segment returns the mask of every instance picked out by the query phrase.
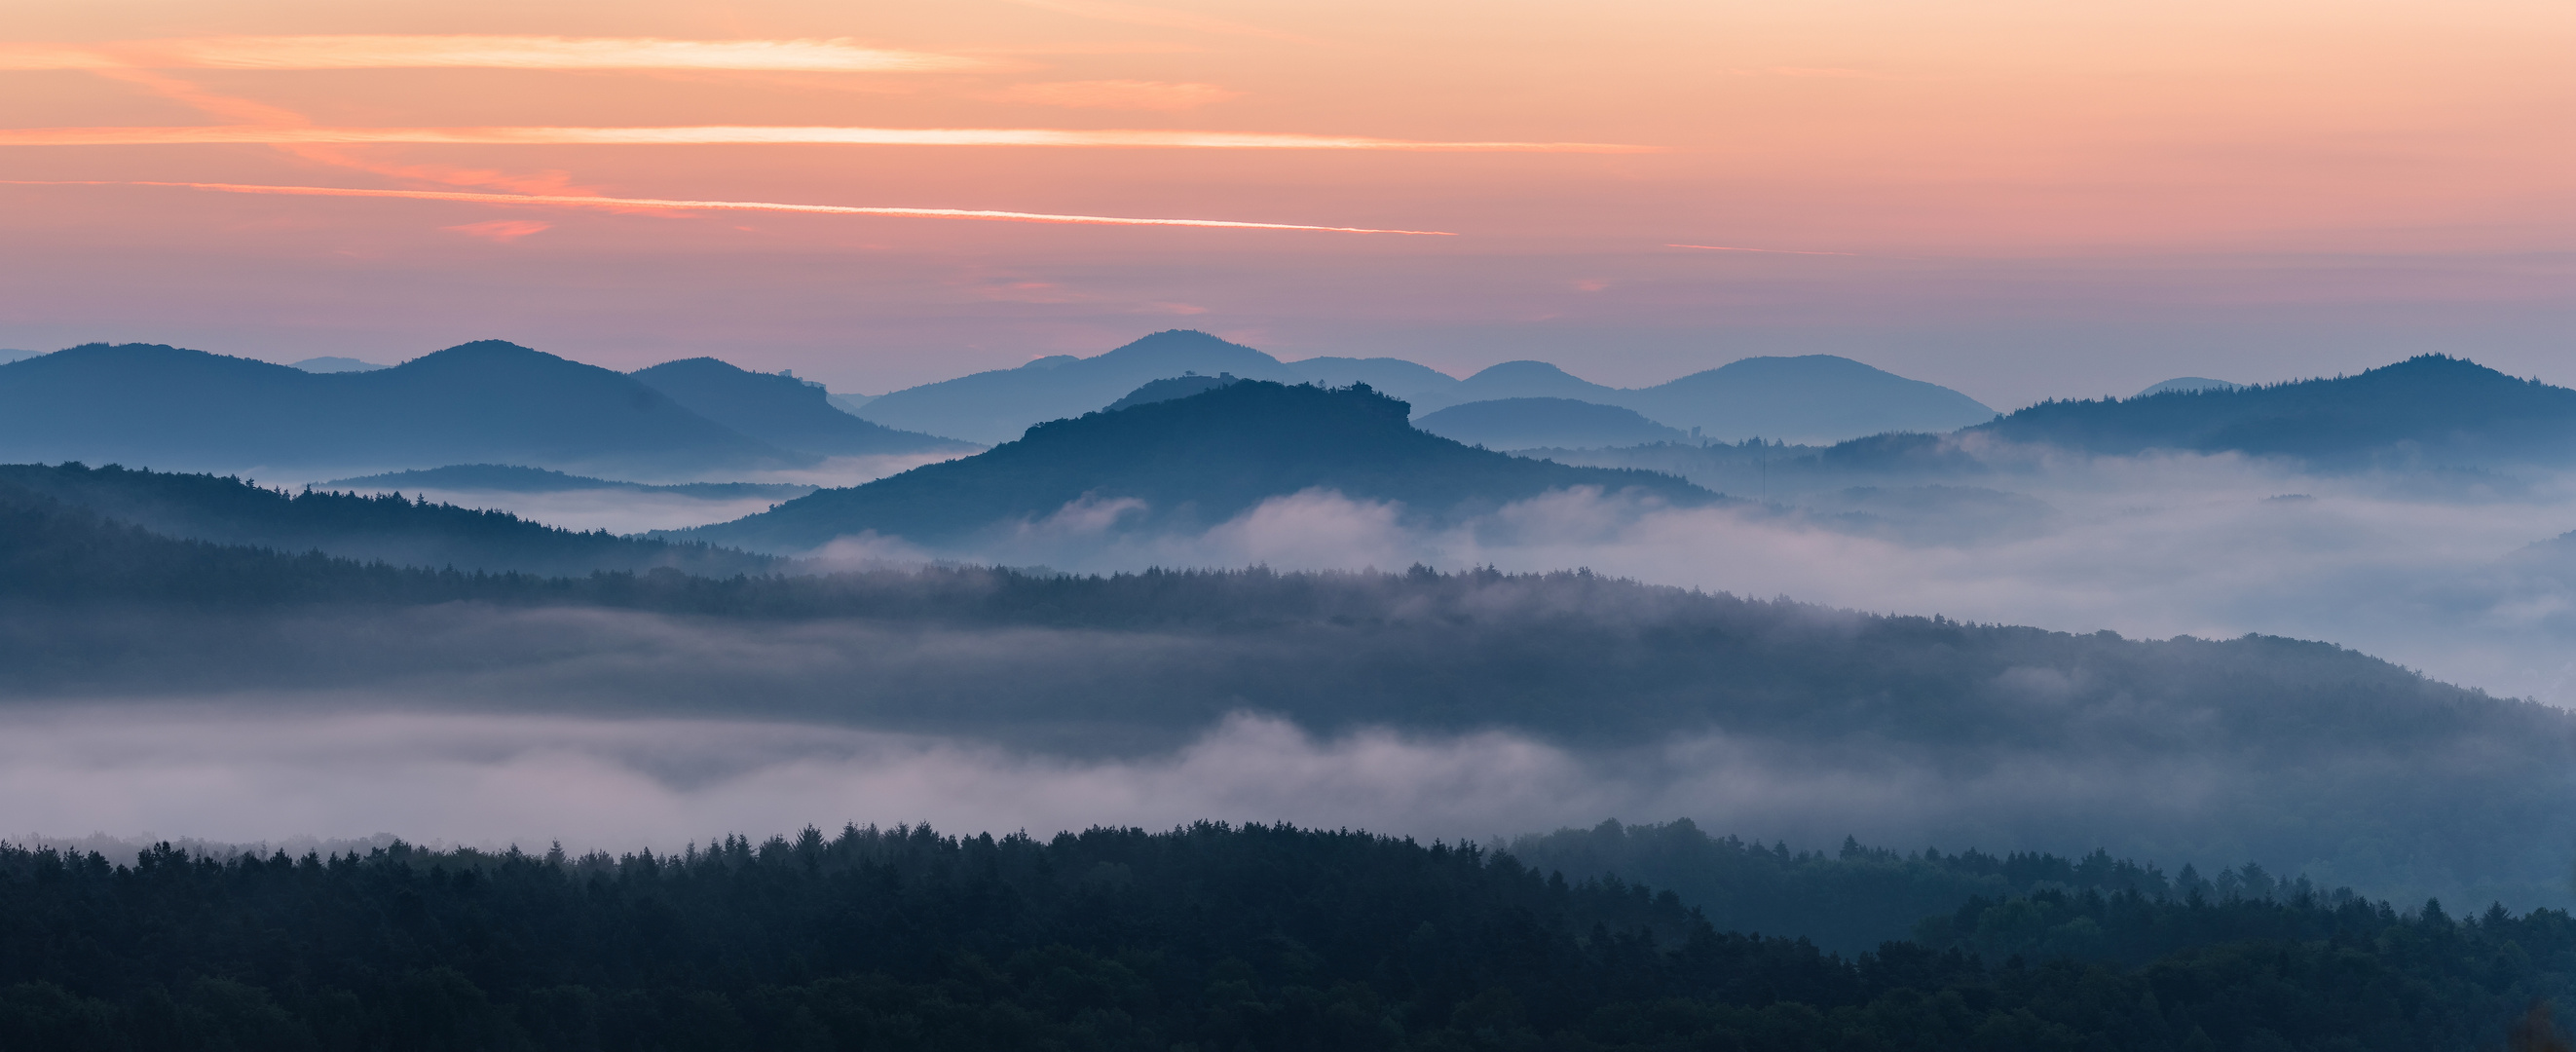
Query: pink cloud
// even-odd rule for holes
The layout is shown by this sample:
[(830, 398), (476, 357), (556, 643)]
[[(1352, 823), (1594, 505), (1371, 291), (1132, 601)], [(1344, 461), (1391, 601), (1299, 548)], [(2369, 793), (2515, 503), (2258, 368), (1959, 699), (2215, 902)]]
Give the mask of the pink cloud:
[(442, 229), (502, 243), (507, 243), (551, 229), (552, 223), (533, 220), (492, 220), (474, 223), (443, 227)]
[(759, 211), (809, 214), (854, 215), (1043, 223), (1280, 230), (1432, 236), (1456, 236), (1444, 231), (1367, 228), (1203, 219), (1120, 217), (972, 209), (829, 205), (747, 201), (695, 200), (561, 195), (130, 180), (94, 181), (0, 180), (0, 185), (138, 187), (179, 188), (224, 193), (400, 199), (597, 209), (625, 212), (671, 210)]

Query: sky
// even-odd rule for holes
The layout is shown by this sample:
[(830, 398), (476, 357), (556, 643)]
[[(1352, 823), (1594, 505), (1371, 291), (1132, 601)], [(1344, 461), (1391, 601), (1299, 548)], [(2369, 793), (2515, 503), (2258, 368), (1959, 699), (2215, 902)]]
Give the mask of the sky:
[(2010, 408), (2048, 397), (2120, 394), (2181, 374), (2258, 381), (2352, 372), (2431, 350), (2576, 385), (2576, 7), (2555, 0), (2039, 2), (2035, 0), (1559, 3), (958, 0), (949, 3), (49, 2), (0, 2), (0, 347), (47, 350), (93, 340), (161, 342), (278, 361), (337, 354), (387, 362), (494, 336), (621, 370), (704, 353), (869, 394), (1060, 353), (1093, 355), (1160, 328), (1201, 328), (1281, 356), (1403, 356), (1461, 376), (1502, 360), (1539, 357), (1597, 382), (1636, 387), (1757, 354), (1840, 353)]

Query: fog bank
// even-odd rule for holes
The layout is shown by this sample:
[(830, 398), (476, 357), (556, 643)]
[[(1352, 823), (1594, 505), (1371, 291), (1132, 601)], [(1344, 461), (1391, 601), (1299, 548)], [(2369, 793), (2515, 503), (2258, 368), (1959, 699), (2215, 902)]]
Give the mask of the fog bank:
[(1589, 491), (1560, 491), (1445, 530), (1407, 529), (1397, 508), (1315, 491), (1277, 498), (1206, 532), (1182, 537), (1119, 531), (1119, 502), (1091, 501), (938, 553), (886, 539), (848, 538), (826, 551), (844, 560), (954, 558), (1098, 573), (1158, 566), (1270, 566), (1286, 569), (1493, 565), (1512, 572), (1582, 567), (1644, 581), (1858, 608), (2154, 638), (2262, 633), (2331, 641), (2490, 692), (2576, 706), (2576, 558), (2557, 568), (2514, 559), (2522, 549), (2576, 528), (2576, 478), (2451, 472), (2323, 475), (2230, 454), (2043, 458), (2018, 470), (1969, 478), (1875, 479), (1873, 485), (1809, 490), (1773, 502), (1693, 509)]
[[(1614, 817), (1633, 822), (1687, 816), (1714, 831), (1823, 848), (1850, 834), (1872, 844), (2078, 853), (2099, 846), (2174, 868), (2191, 861), (2210, 871), (2247, 860), (2380, 894), (2470, 896), (2529, 905), (2568, 897), (2546, 882), (2462, 878), (2434, 859), (2382, 858), (2371, 868), (2283, 851), (2278, 834), (2299, 817), (2267, 813), (2264, 786), (2222, 763), (2163, 757), (1989, 757), (1973, 760), (1905, 748), (1829, 747), (1706, 733), (1637, 749), (1578, 750), (1504, 732), (1436, 736), (1371, 729), (1319, 738), (1278, 720), (1239, 714), (1175, 750), (1120, 759), (1077, 760), (960, 739), (779, 722), (446, 714), (368, 708), (354, 697), (326, 716), (249, 701), (141, 707), (19, 709), (0, 718), (0, 826), (45, 842), (143, 841), (182, 833), (199, 841), (317, 847), (376, 845), (389, 833), (420, 843), (659, 852), (733, 833), (923, 822), (944, 830), (1051, 832), (1103, 824), (1163, 828), (1202, 819), (1358, 828), (1430, 839), (1483, 841)], [(2356, 785), (2478, 761), (2469, 756), (2360, 759), (2302, 777)]]

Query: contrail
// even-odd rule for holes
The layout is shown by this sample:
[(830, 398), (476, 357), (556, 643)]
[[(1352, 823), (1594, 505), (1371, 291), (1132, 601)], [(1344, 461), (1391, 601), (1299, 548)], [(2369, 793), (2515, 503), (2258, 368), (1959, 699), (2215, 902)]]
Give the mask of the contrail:
[(152, 181), (68, 181), (0, 180), (0, 185), (165, 187), (248, 194), (391, 198), (498, 204), (642, 210), (722, 210), (957, 219), (1041, 223), (1286, 230), (1427, 236), (1456, 236), (1453, 232), (1365, 228), (1202, 219), (1117, 217), (972, 209), (919, 208), (531, 194)]
[(1855, 253), (1819, 251), (1784, 250), (1727, 246), (1668, 243), (1666, 247), (1749, 253), (1815, 255), (1826, 256), (1855, 256)]
[(1354, 136), (1222, 131), (899, 128), (812, 126), (338, 128), (279, 124), (249, 125), (0, 129), (0, 145), (43, 146), (226, 144), (708, 145), (713, 144), (1082, 147), (1480, 152), (1603, 153), (1659, 152), (1659, 147), (1594, 143), (1480, 141), (1426, 141)]

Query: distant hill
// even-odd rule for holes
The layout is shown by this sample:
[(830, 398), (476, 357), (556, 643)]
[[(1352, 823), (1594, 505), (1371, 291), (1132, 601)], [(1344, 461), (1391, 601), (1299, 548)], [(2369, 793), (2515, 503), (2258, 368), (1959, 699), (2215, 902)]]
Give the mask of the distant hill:
[(1512, 361), (1491, 366), (1416, 408), (1424, 414), (1467, 402), (1527, 398), (1566, 399), (1624, 408), (1675, 430), (1699, 429), (1698, 437), (1729, 443), (1755, 437), (1796, 443), (1837, 441), (1892, 431), (1945, 432), (1994, 419), (1995, 411), (1954, 390), (1892, 374), (1849, 359), (1827, 355), (1748, 358), (1654, 386), (1624, 390), (1586, 381), (1544, 361)]
[(768, 572), (779, 565), (771, 558), (703, 546), (564, 530), (520, 519), (507, 513), (417, 502), (397, 496), (363, 496), (314, 490), (293, 493), (261, 488), (233, 478), (77, 465), (0, 464), (0, 486), (21, 496), (35, 495), (167, 537), (270, 549), (291, 555), (317, 551), (342, 558), (421, 567), (579, 577), (597, 571), (637, 571), (663, 567), (714, 576)]
[(661, 478), (810, 464), (814, 457), (769, 444), (696, 414), (634, 378), (493, 339), (460, 345), (378, 371), (316, 374), (287, 366), (159, 345), (87, 345), (0, 366), (0, 460), (119, 462), (187, 470), (340, 473), (478, 462), (507, 462), (574, 471)]
[(1196, 331), (1172, 330), (1156, 333), (1095, 357), (1050, 356), (1015, 369), (990, 371), (892, 392), (867, 403), (865, 418), (892, 427), (993, 444), (1012, 441), (1034, 424), (1082, 415), (1119, 398), (1148, 382), (1195, 372), (1210, 374), (1223, 372), (1250, 379), (1301, 383), (1305, 378), (1268, 354)]
[(1624, 408), (1562, 398), (1523, 397), (1474, 402), (1450, 407), (1414, 420), (1417, 429), (1470, 444), (1501, 450), (1518, 450), (1545, 447), (1596, 448), (1690, 441), (1686, 433), (1657, 423)]
[(1359, 382), (1412, 403), (1417, 416), (1470, 402), (1520, 398), (1559, 398), (1627, 408), (1664, 425), (1725, 441), (1761, 437), (1800, 442), (1828, 442), (1891, 431), (1945, 432), (1994, 418), (1994, 411), (1956, 391), (1895, 375), (1840, 357), (1750, 358), (1648, 388), (1620, 389), (1586, 381), (1544, 361), (1504, 361), (1462, 381), (1402, 358), (1315, 357), (1290, 363), (1198, 331), (1159, 332), (1097, 357), (1048, 356), (1014, 369), (980, 373), (882, 395), (859, 408), (864, 417), (890, 426), (986, 443), (1008, 442), (1036, 423), (1070, 417), (1109, 403), (1146, 382), (1185, 375), (1229, 373), (1248, 379), (1342, 387)]
[(1755, 437), (1797, 443), (1838, 441), (1886, 432), (1946, 432), (1994, 419), (1996, 411), (1955, 390), (1889, 373), (1849, 359), (1828, 355), (1748, 358), (1651, 387), (1626, 392), (1615, 402), (1671, 427), (1698, 428), (1705, 439), (1733, 442)]
[(1240, 379), (1230, 374), (1207, 376), (1193, 374), (1150, 382), (1105, 407), (1102, 411), (1115, 411), (1139, 405), (1191, 396), (1234, 383)]
[(2381, 464), (2565, 463), (2576, 460), (2576, 390), (2511, 377), (2463, 359), (2425, 355), (2351, 376), (2223, 390), (2160, 393), (2127, 399), (2052, 401), (2029, 407), (1974, 430), (2013, 441), (2043, 443), (2101, 453), (2129, 453), (2155, 449), (2290, 456), (2322, 465), (2348, 467)]
[(1640, 489), (1683, 504), (1715, 500), (1715, 496), (1668, 475), (1574, 467), (1479, 450), (1412, 428), (1405, 403), (1363, 388), (1331, 389), (1246, 380), (1193, 396), (1039, 425), (1022, 438), (973, 457), (932, 465), (852, 488), (825, 490), (742, 520), (672, 533), (677, 537), (776, 552), (808, 550), (840, 537), (870, 531), (931, 544), (961, 539), (995, 525), (1043, 518), (1078, 500), (1140, 499), (1137, 524), (1186, 529), (1216, 524), (1272, 498), (1323, 486), (1356, 499), (1402, 502), (1413, 516), (1432, 519), (1495, 507), (1554, 489), (1593, 484), (1611, 490)]
[(2190, 392), (2206, 390), (2228, 391), (2238, 389), (2247, 385), (2205, 377), (2180, 377), (2153, 384), (2140, 391), (2135, 397), (2142, 397), (2171, 392)]
[(972, 444), (887, 427), (860, 418), (832, 404), (824, 386), (790, 376), (749, 372), (709, 356), (664, 363), (628, 374), (695, 413), (780, 448), (822, 456), (931, 452), (970, 452)]
[(291, 367), (313, 373), (333, 373), (375, 371), (389, 366), (348, 357), (324, 356), (306, 359), (291, 363)]
[(1383, 393), (1415, 404), (1418, 412), (1422, 399), (1443, 399), (1463, 382), (1445, 373), (1404, 359), (1381, 357), (1373, 358), (1315, 357), (1284, 363), (1305, 381), (1331, 387), (1346, 387), (1356, 383), (1364, 383)]
[(425, 489), (498, 493), (550, 493), (601, 490), (664, 494), (710, 500), (761, 498), (788, 500), (817, 490), (818, 486), (799, 484), (719, 483), (647, 484), (594, 478), (541, 469), (507, 465), (475, 464), (386, 473), (319, 483), (319, 488), (367, 491), (417, 491)]
[(1423, 415), (1455, 405), (1481, 401), (1530, 398), (1564, 399), (1610, 405), (1620, 404), (1625, 391), (1579, 379), (1552, 364), (1539, 361), (1523, 360), (1500, 363), (1479, 371), (1434, 398), (1416, 403), (1415, 412)]

